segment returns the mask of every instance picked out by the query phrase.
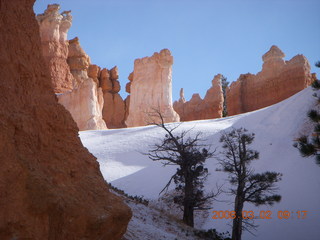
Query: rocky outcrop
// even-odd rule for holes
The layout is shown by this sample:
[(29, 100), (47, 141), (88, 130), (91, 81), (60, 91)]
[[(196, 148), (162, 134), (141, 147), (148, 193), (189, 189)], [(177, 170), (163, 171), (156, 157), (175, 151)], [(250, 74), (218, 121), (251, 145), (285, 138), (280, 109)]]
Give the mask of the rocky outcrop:
[(285, 54), (276, 46), (272, 46), (268, 52), (262, 56), (263, 62), (262, 71), (255, 75), (253, 74), (242, 74), (237, 81), (232, 83), (230, 87), (227, 91), (227, 106), (229, 115), (233, 115), (247, 112), (262, 108), (279, 102), (289, 97), (302, 90), (311, 84), (313, 78), (310, 72), (310, 66), (308, 60), (302, 55), (298, 55), (287, 61), (284, 60)]
[(103, 105), (102, 114), (103, 119), (107, 125), (107, 127), (111, 129), (116, 128), (122, 128), (126, 127), (125, 122), (125, 101), (121, 97), (119, 93), (120, 89), (121, 89), (120, 85), (117, 66), (109, 70), (105, 68), (102, 69), (98, 66), (93, 64), (88, 67), (88, 76), (98, 83), (99, 88), (102, 92), (102, 94), (98, 96), (102, 96), (102, 101)]
[(220, 118), (222, 117), (223, 105), (224, 101), (221, 83), (222, 74), (217, 74), (212, 81), (212, 86), (207, 92), (203, 100), (201, 98), (199, 94), (193, 94), (193, 95), (189, 102), (185, 100), (184, 95), (183, 89), (181, 89), (180, 94), (180, 99), (174, 102), (173, 106), (175, 110), (179, 115), (181, 121), (187, 121), (207, 119)]
[(99, 170), (99, 166), (96, 160), (83, 146), (78, 136), (77, 126), (63, 106), (58, 103), (53, 90), (49, 72), (41, 54), (39, 31), (32, 8), (35, 0), (12, 0), (10, 1), (1, 1), (0, 6), (0, 99), (0, 196), (0, 239), (6, 240), (13, 239), (32, 239), (36, 240), (45, 239), (120, 239), (124, 232), (131, 215), (129, 208), (123, 204), (120, 198), (110, 193), (106, 184)]
[(121, 97), (119, 93), (120, 89), (120, 84), (118, 80), (119, 76), (118, 75), (118, 69), (119, 68), (115, 67), (110, 70), (105, 68), (100, 71), (98, 75), (99, 82), (103, 92), (104, 105), (102, 110), (103, 118), (109, 128), (121, 128), (126, 127), (125, 122), (125, 103)]
[(68, 55), (67, 62), (69, 66), (69, 68), (75, 80), (74, 79), (73, 89), (75, 89), (79, 87), (83, 81), (87, 80), (88, 78), (88, 70), (90, 63), (90, 59), (88, 55), (85, 52), (80, 45), (78, 37), (74, 37), (76, 38), (69, 40)]
[(107, 129), (106, 125), (102, 118), (102, 110), (104, 102), (102, 90), (97, 79), (88, 77), (88, 70), (90, 63), (90, 59), (81, 47), (77, 38), (67, 41), (67, 31), (71, 25), (72, 18), (69, 11), (61, 14), (59, 12), (60, 6), (57, 4), (49, 5), (44, 14), (37, 15), (37, 19), (39, 24), (42, 47), (42, 52), (49, 67), (52, 78), (54, 89), (57, 94), (59, 102), (69, 111), (76, 122), (78, 126), (79, 130), (86, 130)]
[(104, 105), (104, 102), (102, 90), (99, 86), (99, 81), (95, 78), (90, 78), (88, 75), (88, 69), (90, 64), (90, 60), (87, 54), (84, 52), (79, 43), (78, 38), (69, 41), (69, 49), (68, 62), (71, 72), (74, 77), (74, 88), (72, 91), (57, 95), (59, 102), (70, 112), (77, 124), (80, 130), (93, 130), (106, 129), (107, 127), (102, 117), (102, 109)]
[(162, 112), (165, 122), (172, 122), (179, 121), (179, 115), (173, 110), (172, 101), (172, 71), (173, 57), (168, 49), (163, 49), (158, 53), (154, 53), (152, 57), (147, 57), (140, 59), (136, 59), (134, 63), (134, 70), (130, 87), (126, 87), (130, 92), (130, 101), (129, 112), (126, 124), (128, 127), (143, 126), (150, 122), (150, 113), (154, 112), (154, 110)]
[(42, 48), (42, 52), (45, 60), (51, 70), (50, 73), (54, 90), (55, 92), (59, 93), (67, 91), (73, 89), (73, 78), (69, 70), (67, 62), (68, 52), (68, 48), (67, 33), (72, 24), (72, 16), (70, 15), (70, 11), (66, 11), (61, 14), (59, 12), (60, 6), (57, 4), (49, 5), (44, 14), (37, 15), (37, 19), (39, 24)]
[(126, 85), (126, 92), (129, 93), (129, 94), (124, 101), (125, 105), (125, 122), (128, 118), (129, 113), (130, 101), (131, 85), (131, 84), (133, 80), (133, 72), (131, 72), (128, 77), (129, 82)]

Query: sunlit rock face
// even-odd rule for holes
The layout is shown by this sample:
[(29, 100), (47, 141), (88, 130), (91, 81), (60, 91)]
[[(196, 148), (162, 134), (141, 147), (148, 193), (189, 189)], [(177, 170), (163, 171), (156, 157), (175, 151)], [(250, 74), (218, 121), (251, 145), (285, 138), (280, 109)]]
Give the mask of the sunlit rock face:
[(223, 95), (221, 83), (222, 74), (217, 74), (212, 81), (212, 86), (207, 92), (203, 100), (198, 93), (193, 95), (189, 102), (185, 100), (184, 95), (183, 89), (181, 89), (180, 94), (180, 99), (173, 104), (175, 110), (179, 115), (181, 121), (188, 121), (197, 120), (218, 118), (222, 117), (223, 105), (224, 100)]
[(35, 0), (12, 0), (0, 2), (0, 117), (0, 212), (0, 240), (25, 239), (39, 240), (48, 239), (83, 239), (98, 240), (120, 239), (124, 233), (131, 216), (131, 211), (120, 198), (110, 193), (106, 184), (99, 170), (99, 166), (95, 158), (83, 146), (78, 136), (78, 129), (70, 114), (62, 105), (58, 103), (53, 89), (49, 71), (42, 54), (39, 29), (32, 9)]
[(88, 71), (90, 64), (90, 59), (81, 47), (77, 38), (69, 41), (69, 47), (68, 62), (71, 72), (74, 77), (74, 87), (72, 91), (63, 93), (58, 95), (59, 102), (69, 110), (80, 130), (93, 130), (106, 129), (107, 127), (102, 117), (102, 110), (104, 103), (102, 90), (99, 86), (99, 82), (94, 78), (90, 78), (88, 75)]
[(247, 112), (262, 108), (279, 102), (291, 96), (309, 86), (315, 77), (310, 72), (310, 65), (307, 59), (302, 55), (298, 55), (287, 61), (284, 60), (285, 54), (276, 46), (272, 46), (269, 51), (262, 56), (263, 62), (262, 71), (255, 75), (249, 73), (240, 75), (237, 81), (232, 83), (227, 91), (227, 107), (229, 115), (233, 115)]
[(150, 117), (150, 113), (155, 111), (160, 111), (163, 117), (165, 122), (174, 122), (179, 121), (179, 115), (174, 110), (172, 104), (172, 71), (173, 57), (168, 49), (163, 49), (158, 53), (154, 53), (153, 56), (135, 60), (134, 65), (133, 79), (130, 83), (130, 101), (128, 117), (125, 124), (129, 127), (139, 126), (143, 126), (153, 121)]
[(61, 14), (59, 13), (60, 7), (58, 4), (53, 4), (48, 6), (44, 13), (37, 15), (37, 19), (39, 24), (41, 41), (42, 48), (42, 52), (45, 60), (51, 70), (50, 73), (54, 90), (55, 92), (60, 93), (73, 89), (73, 78), (71, 74), (67, 63), (68, 53), (68, 48), (67, 33), (72, 24), (72, 16), (70, 15), (70, 11), (64, 12)]
[(104, 102), (102, 90), (99, 86), (99, 82), (92, 78), (88, 77), (88, 70), (90, 63), (90, 59), (81, 47), (78, 38), (68, 41), (67, 38), (67, 30), (71, 27), (72, 17), (69, 11), (59, 13), (60, 7), (58, 4), (49, 5), (44, 14), (36, 15), (39, 25), (42, 48), (42, 52), (44, 56), (52, 77), (52, 83), (57, 94), (59, 102), (69, 111), (76, 122), (80, 130), (86, 130), (107, 129), (106, 125), (102, 117), (102, 110)]

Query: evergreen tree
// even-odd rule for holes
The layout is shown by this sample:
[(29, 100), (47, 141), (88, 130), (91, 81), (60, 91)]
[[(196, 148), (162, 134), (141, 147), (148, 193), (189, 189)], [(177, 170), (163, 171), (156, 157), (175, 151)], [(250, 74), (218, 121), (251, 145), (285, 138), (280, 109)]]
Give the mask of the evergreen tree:
[(254, 160), (259, 159), (259, 152), (252, 150), (249, 146), (253, 141), (255, 136), (254, 133), (249, 133), (245, 128), (240, 128), (238, 129), (233, 129), (232, 131), (223, 133), (219, 141), (223, 143), (222, 147), (225, 150), (221, 153), (225, 157), (219, 160), (223, 170), (229, 174), (229, 181), (233, 187), (230, 189), (230, 193), (235, 196), (234, 209), (235, 214), (233, 219), (232, 234), (232, 240), (241, 240), (242, 230), (245, 229), (249, 230), (249, 227), (256, 227), (252, 224), (243, 220), (242, 213), (245, 201), (257, 205), (272, 204), (281, 200), (281, 196), (273, 193), (276, 191), (275, 183), (281, 180), (281, 174), (274, 172), (254, 173), (254, 170), (250, 167), (250, 163)]
[(156, 111), (153, 117), (157, 117), (161, 121), (153, 121), (154, 124), (162, 128), (166, 133), (164, 139), (159, 144), (155, 144), (148, 154), (149, 158), (154, 161), (162, 161), (163, 165), (177, 165), (178, 167), (175, 173), (160, 193), (167, 189), (173, 180), (176, 185), (176, 194), (174, 198), (174, 202), (181, 206), (183, 210), (183, 222), (192, 227), (194, 226), (194, 210), (205, 210), (210, 208), (205, 207), (208, 202), (218, 194), (213, 193), (205, 194), (204, 189), (204, 183), (208, 175), (208, 169), (204, 167), (205, 161), (212, 156), (212, 153), (201, 144), (200, 133), (197, 134), (193, 137), (190, 136), (190, 131), (182, 131), (176, 135), (174, 132), (179, 125), (177, 127), (171, 128), (164, 123), (163, 117), (159, 111)]
[[(294, 147), (298, 148), (300, 152), (303, 157), (311, 157), (311, 156), (315, 157), (316, 161), (317, 164), (320, 165), (320, 113), (315, 109), (311, 109), (307, 114), (309, 118), (314, 124), (314, 128), (313, 133), (309, 136), (304, 135), (298, 138), (294, 144)], [(313, 89), (316, 91), (320, 89), (320, 81), (316, 79), (312, 84)], [(320, 97), (316, 92), (313, 96), (317, 98), (317, 104), (320, 104)], [(320, 61), (315, 64), (318, 67), (320, 67)]]

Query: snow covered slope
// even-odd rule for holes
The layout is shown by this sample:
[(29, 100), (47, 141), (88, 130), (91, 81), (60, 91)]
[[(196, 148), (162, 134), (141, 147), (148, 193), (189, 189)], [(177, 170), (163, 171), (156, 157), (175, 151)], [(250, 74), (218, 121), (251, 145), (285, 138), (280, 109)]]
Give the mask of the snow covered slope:
[[(282, 197), (282, 201), (272, 207), (264, 206), (256, 207), (246, 203), (243, 210), (254, 211), (255, 215), (259, 215), (259, 211), (272, 211), (271, 219), (256, 219), (255, 224), (259, 225), (254, 236), (245, 232), (243, 238), (247, 240), (254, 239), (264, 240), (277, 239), (302, 239), (315, 240), (320, 238), (320, 167), (316, 165), (312, 158), (308, 159), (302, 158), (297, 149), (293, 148), (293, 141), (303, 129), (308, 129), (305, 123), (307, 119), (306, 113), (315, 103), (312, 89), (308, 88), (282, 102), (260, 110), (244, 114), (221, 119), (185, 122), (176, 131), (192, 129), (194, 133), (201, 131), (208, 144), (220, 151), (221, 147), (219, 140), (221, 131), (234, 127), (244, 127), (257, 135), (252, 147), (260, 152), (260, 159), (253, 163), (256, 172), (271, 170), (283, 173), (282, 181), (278, 184), (279, 188), (278, 192)], [(165, 134), (163, 130), (155, 126), (149, 126), (125, 129), (98, 131), (88, 131), (80, 132), (80, 136), (84, 145), (97, 157), (100, 164), (100, 168), (106, 180), (131, 195), (139, 195), (149, 199), (157, 199), (161, 190), (175, 171), (176, 167), (172, 166), (162, 167), (161, 163), (152, 161), (145, 155), (153, 144), (160, 141)], [(206, 164), (210, 172), (206, 185), (207, 190), (215, 189), (216, 183), (222, 184), (228, 189), (227, 177), (226, 173), (216, 171), (218, 161), (212, 157)], [(230, 230), (230, 220), (223, 219), (213, 220), (211, 212), (204, 221), (196, 223), (197, 226), (207, 229), (212, 228), (222, 231)], [(233, 210), (232, 197), (225, 195), (220, 195), (219, 199), (224, 202), (213, 202), (213, 210)], [(290, 219), (279, 219), (277, 215), (278, 211), (289, 211), (291, 215)], [(299, 219), (296, 211), (307, 211), (306, 219)]]

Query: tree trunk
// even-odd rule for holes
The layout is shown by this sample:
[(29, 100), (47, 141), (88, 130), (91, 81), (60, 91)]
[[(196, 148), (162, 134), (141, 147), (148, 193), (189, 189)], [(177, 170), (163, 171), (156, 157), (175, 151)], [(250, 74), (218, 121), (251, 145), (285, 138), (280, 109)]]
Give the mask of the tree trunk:
[(194, 226), (194, 213), (193, 194), (193, 188), (192, 179), (189, 172), (187, 171), (185, 175), (185, 194), (184, 205), (183, 222), (192, 227)]
[(232, 236), (232, 240), (241, 240), (242, 230), (242, 215), (243, 205), (243, 201), (241, 195), (240, 197), (236, 196), (235, 203), (234, 211), (236, 212), (236, 217), (233, 221)]
[[(232, 236), (232, 240), (241, 240), (242, 230), (242, 219), (243, 221), (242, 214), (244, 202), (244, 190), (245, 186), (244, 175), (243, 173), (238, 183), (236, 199), (235, 197), (235, 203), (234, 210), (236, 213), (236, 217), (233, 221)], [(245, 171), (245, 167), (243, 170)]]
[(184, 209), (183, 218), (183, 222), (189, 226), (194, 227), (194, 211), (192, 206), (189, 205), (191, 204), (185, 204)]

